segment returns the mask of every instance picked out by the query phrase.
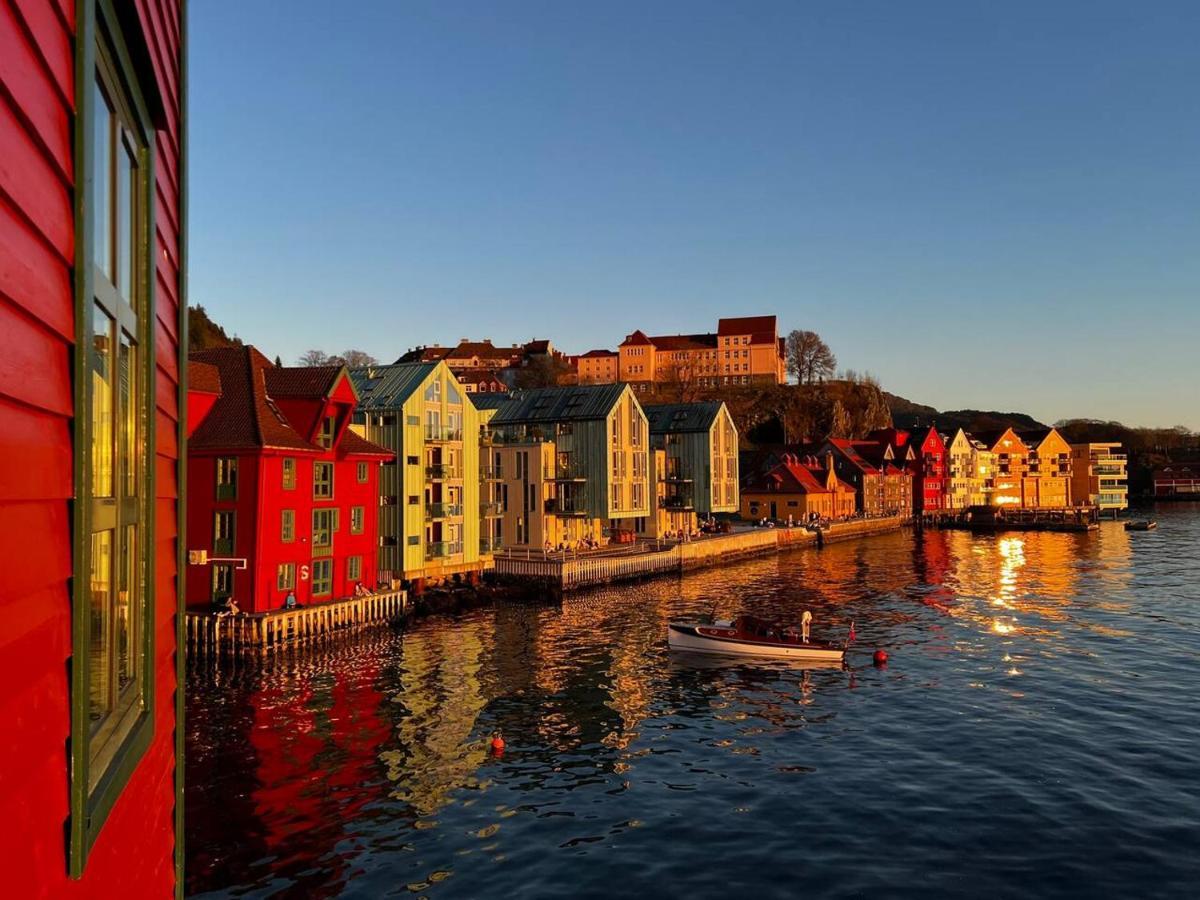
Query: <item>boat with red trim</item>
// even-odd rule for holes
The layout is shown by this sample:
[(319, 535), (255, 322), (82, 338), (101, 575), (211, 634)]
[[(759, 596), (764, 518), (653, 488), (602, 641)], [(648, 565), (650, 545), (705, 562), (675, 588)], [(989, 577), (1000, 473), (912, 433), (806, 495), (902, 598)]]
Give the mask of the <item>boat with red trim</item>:
[(749, 615), (742, 615), (733, 620), (719, 620), (708, 623), (672, 622), (668, 624), (668, 643), (671, 650), (714, 654), (751, 656), (839, 662), (844, 660), (845, 647), (804, 640), (800, 628), (781, 625)]

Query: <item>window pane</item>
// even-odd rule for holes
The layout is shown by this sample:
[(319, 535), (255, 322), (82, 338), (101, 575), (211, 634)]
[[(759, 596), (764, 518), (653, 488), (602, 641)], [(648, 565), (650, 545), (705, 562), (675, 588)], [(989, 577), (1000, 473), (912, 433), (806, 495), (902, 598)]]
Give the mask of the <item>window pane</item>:
[(125, 527), (125, 541), (121, 549), (122, 561), (118, 596), (116, 625), (117, 677), (118, 692), (124, 692), (136, 679), (137, 643), (138, 628), (137, 611), (140, 607), (141, 593), (138, 560), (137, 526), (129, 525)]
[(110, 497), (114, 496), (113, 473), (113, 460), (114, 446), (113, 421), (112, 348), (114, 337), (114, 322), (98, 305), (94, 309), (93, 328), (92, 379), (92, 489), (94, 497)]
[(111, 661), (112, 563), (113, 532), (109, 530), (93, 533), (91, 540), (89, 584), (90, 594), (89, 624), (90, 628), (89, 680), (90, 716), (93, 734), (112, 709)]
[(138, 476), (139, 464), (137, 421), (138, 400), (137, 381), (136, 348), (128, 336), (122, 332), (118, 358), (120, 434), (119, 438), (122, 490), (126, 497), (138, 496)]
[(133, 175), (136, 165), (123, 139), (117, 153), (116, 180), (116, 248), (118, 259), (116, 287), (136, 311), (135, 292), (131, 274), (135, 271), (134, 260), (136, 245), (132, 212), (136, 187)]
[(94, 230), (94, 262), (105, 274), (109, 280), (113, 281), (112, 202), (113, 186), (111, 172), (113, 118), (110, 105), (98, 82), (93, 85), (95, 113), (92, 142), (94, 151), (92, 172), (94, 180), (93, 222)]

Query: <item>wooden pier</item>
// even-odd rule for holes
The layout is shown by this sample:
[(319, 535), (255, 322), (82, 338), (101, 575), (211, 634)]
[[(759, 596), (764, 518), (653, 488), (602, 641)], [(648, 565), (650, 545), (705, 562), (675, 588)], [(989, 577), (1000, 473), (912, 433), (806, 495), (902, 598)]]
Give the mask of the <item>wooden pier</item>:
[(856, 537), (898, 530), (906, 522), (899, 517), (855, 520), (831, 525), (818, 532), (802, 528), (764, 528), (706, 537), (687, 542), (632, 545), (627, 552), (577, 553), (544, 553), (532, 550), (511, 550), (497, 554), (493, 562), (498, 576), (544, 581), (551, 589), (565, 592), (591, 586), (680, 572), (712, 565), (738, 558), (778, 552), (793, 548), (816, 546)]
[(386, 624), (400, 619), (406, 610), (407, 598), (404, 591), (390, 591), (291, 609), (254, 614), (250, 613), (226, 614), (188, 611), (184, 616), (189, 653), (200, 655), (264, 653), (281, 647), (319, 640), (337, 633), (376, 624)]

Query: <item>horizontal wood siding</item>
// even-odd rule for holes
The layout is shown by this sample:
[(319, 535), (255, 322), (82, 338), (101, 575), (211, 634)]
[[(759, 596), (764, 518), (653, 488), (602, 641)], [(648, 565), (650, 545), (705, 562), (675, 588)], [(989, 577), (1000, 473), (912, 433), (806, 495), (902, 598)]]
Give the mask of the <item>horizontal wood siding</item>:
[(176, 524), (176, 478), (163, 476), (174, 469), (179, 306), (179, 0), (138, 0), (138, 14), (145, 29), (169, 127), (157, 137), (157, 338), (158, 474), (155, 607), (156, 729), (153, 742), (99, 835), (81, 881), (68, 879), (64, 826), (68, 818), (69, 664), (71, 641), (71, 534), (73, 392), (71, 370), (75, 325), (72, 269), (74, 253), (74, 33), (76, 13), (74, 0), (4, 0), (0, 7), (0, 456), (6, 461), (0, 475), (0, 569), (5, 573), (0, 591), (0, 711), (7, 726), (0, 747), (0, 771), (20, 776), (0, 779), (0, 862), (7, 896), (164, 897), (174, 892)]

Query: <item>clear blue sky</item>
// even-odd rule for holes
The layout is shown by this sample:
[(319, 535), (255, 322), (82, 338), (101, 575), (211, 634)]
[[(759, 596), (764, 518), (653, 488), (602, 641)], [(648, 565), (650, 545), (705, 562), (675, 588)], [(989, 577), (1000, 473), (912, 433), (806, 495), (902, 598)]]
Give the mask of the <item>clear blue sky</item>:
[(1200, 2), (988, 2), (518, 2), (191, 2), (191, 300), (248, 341), (291, 362), (306, 348), (362, 348), (388, 361), (413, 345), (471, 337), (507, 342), (547, 336), (569, 353), (616, 344), (633, 328), (665, 333), (713, 330), (720, 315), (777, 313), (782, 327), (818, 330), (847, 367), (874, 372), (896, 394), (939, 407), (1018, 409), (1048, 421), (1068, 416), (1118, 418), (1132, 424), (1200, 423)]

